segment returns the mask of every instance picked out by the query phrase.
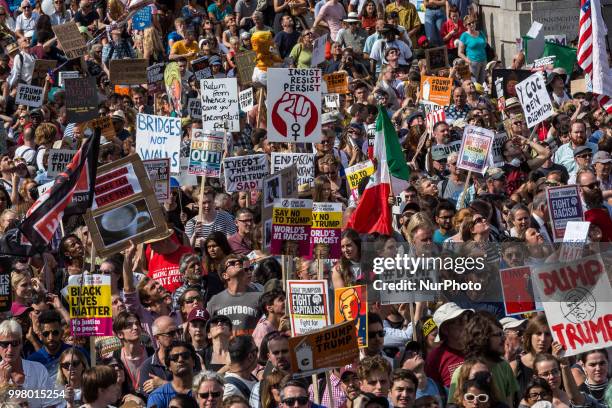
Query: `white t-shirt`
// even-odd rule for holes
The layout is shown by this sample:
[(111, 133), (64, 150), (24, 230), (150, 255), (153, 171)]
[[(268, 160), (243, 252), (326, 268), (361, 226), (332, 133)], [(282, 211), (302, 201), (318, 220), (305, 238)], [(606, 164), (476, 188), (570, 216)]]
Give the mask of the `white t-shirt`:
[(15, 150), (14, 158), (15, 157), (20, 157), (24, 159), (28, 164), (32, 162), (36, 154), (36, 149), (28, 146), (23, 145), (19, 147)]
[(33, 35), (35, 30), (36, 24), (39, 17), (39, 14), (33, 11), (30, 18), (25, 17), (24, 13), (20, 14), (17, 18), (15, 24), (15, 30), (21, 30), (24, 32), (24, 36), (28, 37)]

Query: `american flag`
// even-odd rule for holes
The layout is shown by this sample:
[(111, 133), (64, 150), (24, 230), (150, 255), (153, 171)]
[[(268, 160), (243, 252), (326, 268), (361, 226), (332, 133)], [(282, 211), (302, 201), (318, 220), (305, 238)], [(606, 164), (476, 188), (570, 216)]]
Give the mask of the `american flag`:
[(431, 135), (433, 134), (433, 128), (436, 123), (443, 121), (447, 120), (446, 119), (445, 111), (442, 109), (438, 109), (440, 110), (434, 110), (433, 112), (427, 113), (426, 118), (426, 128), (427, 132)]
[(611, 72), (608, 63), (606, 48), (606, 39), (607, 29), (602, 16), (600, 0), (581, 0), (580, 15), (579, 26), (580, 24), (577, 57), (579, 66), (593, 79), (593, 93), (597, 98), (599, 103), (608, 113), (612, 113), (612, 79), (610, 78)]

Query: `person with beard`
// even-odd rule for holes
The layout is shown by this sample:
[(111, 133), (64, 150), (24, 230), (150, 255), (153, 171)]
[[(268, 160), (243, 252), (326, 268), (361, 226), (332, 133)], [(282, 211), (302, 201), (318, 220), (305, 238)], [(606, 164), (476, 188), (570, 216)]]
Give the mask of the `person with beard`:
[(194, 349), (190, 344), (182, 341), (174, 340), (168, 348), (165, 358), (165, 363), (172, 373), (172, 381), (161, 386), (151, 393), (147, 402), (147, 408), (154, 407), (168, 407), (171, 399), (180, 394), (192, 397), (192, 387), (193, 383), (195, 362), (197, 357)]
[(553, 158), (553, 162), (563, 165), (568, 171), (570, 173), (577, 171), (577, 165), (573, 153), (576, 148), (580, 146), (586, 146), (590, 148), (593, 153), (598, 152), (598, 145), (587, 141), (586, 134), (586, 124), (583, 120), (577, 119), (572, 122), (570, 129), (570, 141), (560, 146), (554, 154)]
[[(272, 368), (280, 371), (281, 372), (290, 372), (291, 369), (289, 349), (289, 345), (288, 341), (289, 337), (279, 332), (272, 332), (267, 337), (268, 360), (272, 366)], [(253, 385), (250, 396), (250, 405), (253, 407), (259, 405), (260, 397), (260, 392), (263, 385), (261, 381)]]
[(610, 206), (604, 203), (603, 196), (600, 186), (600, 182), (592, 170), (586, 169), (578, 172), (576, 179), (582, 200), (586, 208), (584, 215), (584, 220), (592, 223), (600, 228), (602, 232), (602, 237), (601, 242), (608, 242), (612, 241), (612, 227), (611, 210)]

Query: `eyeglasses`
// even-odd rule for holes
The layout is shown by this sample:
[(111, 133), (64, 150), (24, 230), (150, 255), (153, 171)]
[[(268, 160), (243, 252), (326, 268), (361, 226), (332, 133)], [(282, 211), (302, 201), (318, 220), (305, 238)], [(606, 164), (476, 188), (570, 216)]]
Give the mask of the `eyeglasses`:
[(588, 184), (584, 185), (580, 185), (580, 187), (591, 189), (593, 189), (600, 186), (600, 182), (599, 181), (595, 181), (595, 182)]
[(210, 397), (211, 397), (214, 399), (218, 398), (220, 397), (222, 393), (218, 391), (216, 392), (211, 392), (199, 393), (198, 395), (201, 399), (206, 400)]
[(550, 393), (546, 392), (544, 392), (538, 393), (534, 392), (528, 394), (528, 398), (534, 400), (541, 399), (545, 399), (550, 396)]
[(551, 377), (556, 377), (560, 375), (560, 370), (558, 369), (554, 369), (548, 372), (544, 372), (537, 375), (538, 377), (545, 378)]
[(191, 353), (187, 351), (185, 352), (183, 352), (172, 354), (169, 356), (170, 361), (177, 362), (178, 362), (181, 357), (183, 360), (187, 360), (191, 358)]
[(285, 405), (290, 406), (295, 406), (296, 401), (301, 407), (301, 405), (305, 405), (309, 402), (309, 398), (305, 396), (302, 396), (298, 397), (292, 397), (284, 399), (282, 401)]
[(191, 297), (188, 298), (185, 298), (184, 304), (191, 304), (200, 301), (202, 301), (202, 297), (199, 295)]
[(180, 331), (179, 329), (175, 329), (164, 333), (160, 333), (157, 335), (161, 336), (172, 337), (176, 337), (179, 333), (180, 335)]
[(476, 401), (484, 403), (488, 402), (489, 398), (490, 397), (486, 394), (477, 394), (468, 393), (464, 394), (464, 399), (471, 402), (476, 400)]
[(42, 334), (43, 338), (45, 338), (49, 337), (50, 333), (53, 337), (56, 337), (60, 335), (60, 331), (58, 330), (54, 330), (50, 331), (43, 331)]
[(586, 154), (581, 154), (574, 157), (579, 158), (583, 159), (586, 158), (591, 158), (592, 156), (592, 154), (590, 153), (584, 153)]
[(67, 370), (70, 369), (71, 365), (73, 368), (79, 367), (81, 365), (81, 361), (79, 360), (74, 360), (76, 361), (69, 362), (65, 362), (60, 364), (60, 367)]
[(386, 333), (385, 330), (382, 330), (378, 331), (369, 331), (368, 334), (369, 337), (375, 337), (377, 336), (382, 338), (384, 337)]
[(19, 340), (14, 340), (10, 341), (0, 341), (0, 348), (6, 349), (7, 348), (10, 346), (14, 347), (14, 348), (19, 346), (21, 343), (21, 341)]

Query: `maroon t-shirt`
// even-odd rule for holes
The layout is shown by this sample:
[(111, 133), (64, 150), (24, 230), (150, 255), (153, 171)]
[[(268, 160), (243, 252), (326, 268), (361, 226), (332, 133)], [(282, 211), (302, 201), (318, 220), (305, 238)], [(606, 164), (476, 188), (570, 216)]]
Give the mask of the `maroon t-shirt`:
[(462, 365), (465, 359), (463, 354), (449, 348), (443, 344), (433, 350), (428, 354), (425, 365), (425, 369), (426, 375), (445, 387), (449, 389), (451, 381), (453, 373), (458, 367)]

